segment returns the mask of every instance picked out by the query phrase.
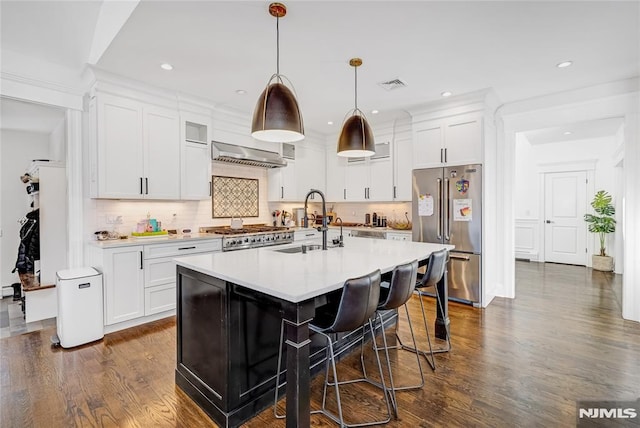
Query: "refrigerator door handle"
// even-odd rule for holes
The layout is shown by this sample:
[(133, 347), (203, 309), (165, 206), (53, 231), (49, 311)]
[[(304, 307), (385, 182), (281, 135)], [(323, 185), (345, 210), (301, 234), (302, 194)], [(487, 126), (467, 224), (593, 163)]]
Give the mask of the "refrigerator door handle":
[(441, 205), (442, 199), (442, 181), (439, 177), (437, 180), (438, 192), (438, 200), (436, 201), (437, 211), (438, 209), (437, 218), (437, 227), (436, 231), (438, 240), (442, 240), (442, 220), (443, 222), (442, 213), (442, 209)]
[(450, 253), (449, 256), (451, 259), (455, 259), (459, 260), (468, 261), (470, 260), (470, 257), (468, 256), (466, 256), (455, 254)]
[(445, 237), (446, 241), (450, 241), (450, 205), (449, 201), (450, 197), (449, 190), (449, 179), (445, 177), (444, 181), (444, 185), (446, 189), (445, 198), (445, 202), (446, 206), (445, 215), (444, 222), (445, 220)]

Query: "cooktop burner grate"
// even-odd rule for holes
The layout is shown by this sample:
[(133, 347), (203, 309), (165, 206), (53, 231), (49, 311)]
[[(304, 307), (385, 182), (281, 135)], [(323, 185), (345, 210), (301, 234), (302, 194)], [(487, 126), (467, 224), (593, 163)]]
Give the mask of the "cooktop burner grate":
[(233, 229), (228, 226), (208, 227), (202, 227), (199, 229), (200, 233), (208, 233), (226, 235), (236, 235), (256, 233), (265, 232), (272, 232), (285, 231), (289, 229), (286, 227), (281, 227), (262, 225), (247, 225), (242, 228), (238, 229)]

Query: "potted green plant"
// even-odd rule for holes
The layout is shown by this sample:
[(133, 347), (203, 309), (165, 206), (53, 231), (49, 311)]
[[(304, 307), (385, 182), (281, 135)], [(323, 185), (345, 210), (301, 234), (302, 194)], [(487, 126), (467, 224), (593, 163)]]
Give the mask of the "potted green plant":
[(592, 255), (592, 265), (593, 269), (603, 271), (613, 271), (613, 258), (606, 254), (606, 235), (615, 231), (616, 221), (614, 217), (615, 213), (615, 208), (611, 202), (613, 197), (605, 191), (600, 189), (595, 195), (591, 203), (593, 209), (596, 214), (585, 214), (584, 219), (588, 224), (588, 231), (598, 234), (600, 245), (599, 255)]

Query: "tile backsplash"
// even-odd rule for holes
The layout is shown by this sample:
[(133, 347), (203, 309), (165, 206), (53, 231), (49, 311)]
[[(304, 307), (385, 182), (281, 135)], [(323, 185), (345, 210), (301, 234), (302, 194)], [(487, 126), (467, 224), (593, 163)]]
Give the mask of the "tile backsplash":
[[(168, 229), (180, 229), (189, 228), (194, 232), (201, 226), (221, 226), (230, 224), (230, 219), (226, 218), (212, 219), (212, 203), (210, 199), (199, 201), (168, 201), (87, 199), (85, 208), (88, 239), (93, 240), (95, 231), (117, 229), (120, 234), (129, 234), (135, 230), (137, 222), (146, 218), (148, 214), (162, 223), (162, 227)], [(212, 162), (212, 175), (259, 179), (259, 196), (258, 217), (245, 218), (245, 223), (263, 223), (270, 224), (272, 219), (267, 200), (267, 169), (260, 168), (226, 164), (218, 162)], [(121, 216), (122, 224), (108, 224), (108, 219)]]

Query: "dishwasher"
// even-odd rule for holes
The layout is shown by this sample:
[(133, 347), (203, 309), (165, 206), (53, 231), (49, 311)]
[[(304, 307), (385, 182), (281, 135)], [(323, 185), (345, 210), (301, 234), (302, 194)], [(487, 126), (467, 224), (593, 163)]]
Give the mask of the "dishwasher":
[(386, 231), (378, 230), (352, 230), (351, 232), (351, 236), (354, 237), (358, 237), (378, 239), (386, 239), (387, 235)]

